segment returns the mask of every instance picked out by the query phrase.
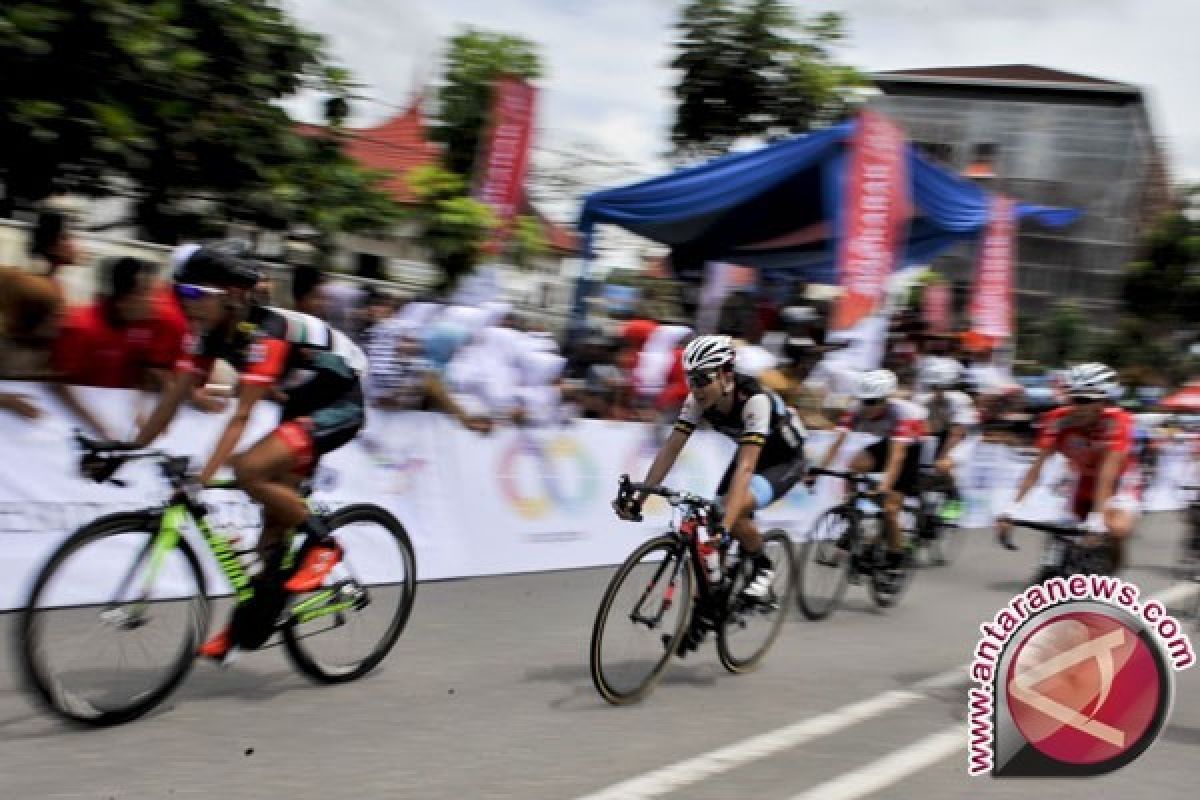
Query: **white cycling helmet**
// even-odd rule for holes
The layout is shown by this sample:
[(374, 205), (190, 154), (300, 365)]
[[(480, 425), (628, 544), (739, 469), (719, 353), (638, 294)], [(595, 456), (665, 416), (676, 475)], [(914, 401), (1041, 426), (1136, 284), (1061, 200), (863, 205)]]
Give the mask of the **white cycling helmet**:
[(1079, 365), (1071, 368), (1066, 375), (1066, 393), (1070, 398), (1109, 399), (1114, 397), (1120, 388), (1116, 373), (1106, 365), (1094, 362)]
[(706, 335), (698, 337), (689, 343), (683, 352), (683, 367), (686, 372), (701, 371), (712, 371), (732, 364), (735, 357), (735, 351), (732, 339), (726, 335)]
[(929, 360), (922, 371), (923, 381), (929, 386), (935, 388), (946, 388), (956, 385), (959, 381), (961, 369), (956, 361), (946, 358), (938, 358)]
[(855, 390), (856, 397), (861, 400), (875, 400), (888, 398), (896, 391), (898, 384), (896, 376), (890, 370), (879, 369), (865, 372), (859, 376)]

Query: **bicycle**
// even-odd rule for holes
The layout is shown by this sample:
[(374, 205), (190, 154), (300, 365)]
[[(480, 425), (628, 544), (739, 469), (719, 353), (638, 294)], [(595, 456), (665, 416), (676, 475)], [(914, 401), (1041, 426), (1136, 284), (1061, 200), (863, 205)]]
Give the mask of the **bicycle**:
[[(778, 636), (786, 614), (787, 600), (795, 573), (790, 539), (782, 529), (763, 533), (764, 551), (772, 561), (775, 573), (771, 600), (763, 603), (740, 596), (753, 569), (751, 560), (731, 556), (732, 537), (725, 531), (712, 538), (723, 515), (719, 504), (691, 493), (638, 483), (623, 475), (619, 480), (618, 503), (630, 504), (638, 491), (659, 496), (681, 512), (678, 524), (673, 518), (666, 532), (641, 544), (618, 569), (608, 585), (595, 618), (590, 647), (590, 671), (595, 688), (608, 703), (621, 706), (640, 700), (654, 687), (688, 631), (697, 608), (712, 615), (720, 663), (732, 674), (745, 673), (758, 666)], [(721, 567), (719, 580), (711, 581), (700, 553), (709, 544), (715, 546)], [(618, 637), (628, 632), (633, 643), (624, 648)], [(628, 597), (618, 597), (626, 587), (632, 587)], [(701, 528), (710, 538), (701, 540)]]
[[(108, 726), (132, 721), (160, 704), (186, 678), (206, 630), (209, 612), (208, 582), (187, 528), (195, 530), (232, 588), (238, 605), (251, 601), (257, 589), (241, 560), (235, 539), (213, 529), (200, 489), (238, 490), (234, 481), (220, 481), (201, 488), (191, 483), (188, 459), (157, 450), (120, 450), (76, 436), (86, 465), (107, 464), (107, 482), (127, 485), (111, 476), (129, 461), (152, 461), (172, 490), (166, 505), (105, 515), (81, 527), (60, 545), (39, 573), (16, 623), (19, 670), (26, 688), (48, 709), (67, 720), (91, 726)], [(329, 512), (309, 501), (345, 552), (331, 584), (305, 596), (290, 596), (267, 636), (279, 634), (289, 658), (300, 671), (319, 683), (341, 683), (364, 676), (385, 658), (405, 627), (415, 597), (415, 554), (403, 526), (389, 511), (371, 504), (354, 504)], [(73, 642), (90, 665), (57, 661), (58, 649)], [(300, 562), (307, 539), (297, 533), (291, 544), (292, 565)], [(115, 664), (105, 658), (113, 647), (121, 651)], [(131, 666), (139, 654), (147, 664)], [(158, 658), (151, 654), (152, 646), (164, 651)]]
[(952, 484), (947, 477), (931, 469), (923, 469), (920, 475), (917, 496), (905, 498), (905, 507), (913, 515), (914, 523), (913, 543), (918, 550), (928, 550), (930, 563), (936, 566), (947, 566), (954, 562), (965, 544), (965, 534), (956, 522), (949, 522), (943, 518), (943, 510), (951, 495)]
[(1111, 575), (1115, 568), (1114, 555), (1108, 545), (1094, 546), (1085, 545), (1082, 540), (1090, 535), (1089, 531), (1074, 523), (1051, 523), (1020, 519), (1010, 519), (1012, 525), (1042, 532), (1048, 535), (1039, 567), (1029, 585), (1033, 586), (1055, 577), (1067, 578), (1073, 575)]
[[(841, 504), (827, 510), (818, 517), (810, 530), (808, 540), (802, 545), (797, 583), (797, 602), (800, 610), (807, 619), (816, 621), (827, 618), (841, 600), (849, 584), (857, 584), (866, 577), (870, 597), (880, 608), (889, 608), (897, 603), (911, 582), (916, 567), (911, 547), (906, 546), (904, 559), (898, 569), (889, 569), (884, 565), (883, 512), (872, 500), (879, 482), (865, 474), (816, 468), (811, 468), (810, 474), (841, 478), (850, 483), (853, 488)], [(905, 536), (911, 539), (913, 528), (912, 513), (905, 513), (901, 521)], [(833, 581), (829, 592), (818, 591), (819, 581), (825, 577)]]

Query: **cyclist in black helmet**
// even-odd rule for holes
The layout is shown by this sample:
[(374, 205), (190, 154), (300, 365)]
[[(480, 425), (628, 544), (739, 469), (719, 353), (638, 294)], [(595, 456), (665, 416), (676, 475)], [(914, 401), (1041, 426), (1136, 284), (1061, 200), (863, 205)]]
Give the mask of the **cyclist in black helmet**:
[[(310, 592), (320, 587), (341, 559), (341, 550), (319, 521), (312, 517), (297, 487), (312, 474), (320, 457), (353, 439), (365, 422), (361, 382), (368, 361), (351, 339), (313, 316), (257, 304), (252, 291), (261, 278), (260, 271), (233, 247), (222, 245), (186, 245), (176, 252), (175, 290), (192, 330), (187, 351), (177, 366), (175, 380), (132, 443), (145, 448), (166, 428), (194, 386), (204, 384), (217, 358), (225, 360), (239, 373), (235, 411), (197, 478), (203, 485), (223, 466), (230, 463), (241, 488), (263, 506), (263, 530), (257, 546), (263, 567), (253, 599), (236, 608), (231, 625), (202, 646), (200, 654), (224, 661), (235, 647), (260, 647), (286, 600), (286, 592)], [(255, 406), (265, 398), (282, 402), (280, 425), (245, 451), (234, 455)], [(299, 566), (285, 573), (289, 532), (300, 526), (308, 536)]]

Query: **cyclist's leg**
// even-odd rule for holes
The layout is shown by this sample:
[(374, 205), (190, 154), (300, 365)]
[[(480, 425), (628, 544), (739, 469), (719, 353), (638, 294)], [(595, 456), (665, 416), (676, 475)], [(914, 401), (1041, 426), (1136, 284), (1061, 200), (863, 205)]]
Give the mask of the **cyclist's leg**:
[(298, 490), (299, 483), (315, 461), (311, 436), (302, 423), (296, 420), (285, 422), (246, 451), (235, 458), (232, 465), (240, 487), (263, 508), (263, 531), (259, 541), (259, 553), (265, 564), (278, 568), (277, 556), (287, 532), (302, 523), (308, 516), (308, 509)]
[(888, 557), (890, 565), (895, 566), (902, 562), (903, 558), (904, 543), (900, 520), (906, 496), (915, 496), (919, 493), (920, 470), (920, 448), (909, 446), (900, 473), (892, 489), (884, 496), (884, 521), (888, 544)]
[(1114, 572), (1121, 570), (1127, 562), (1128, 554), (1128, 542), (1140, 515), (1140, 501), (1136, 495), (1130, 492), (1119, 492), (1108, 501), (1104, 510), (1104, 521), (1109, 532), (1114, 566)]

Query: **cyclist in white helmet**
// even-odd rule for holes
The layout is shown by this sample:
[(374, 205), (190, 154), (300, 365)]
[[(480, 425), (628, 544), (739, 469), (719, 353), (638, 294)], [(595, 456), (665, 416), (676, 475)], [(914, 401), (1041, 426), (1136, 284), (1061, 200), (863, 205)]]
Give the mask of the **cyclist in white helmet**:
[[(805, 470), (803, 424), (776, 394), (763, 388), (755, 379), (734, 372), (735, 348), (730, 336), (706, 335), (695, 338), (683, 351), (682, 361), (690, 391), (672, 431), (647, 472), (644, 483), (658, 485), (669, 472), (693, 431), (703, 422), (739, 443), (738, 449), (718, 487), (717, 494), (723, 498), (725, 516), (722, 527), (738, 541), (744, 556), (751, 559), (755, 569), (742, 593), (746, 598), (766, 603), (771, 597), (774, 574), (770, 560), (762, 551), (763, 541), (752, 515), (786, 494), (801, 478)], [(614, 503), (615, 512), (623, 519), (636, 519), (645, 496), (640, 494), (630, 508)], [(687, 643), (692, 650), (700, 642), (707, 626), (705, 613), (697, 611), (697, 625)]]
[(953, 359), (937, 357), (928, 359), (923, 365), (921, 376), (922, 383), (929, 390), (916, 396), (913, 400), (927, 411), (926, 426), (927, 434), (936, 440), (933, 456), (933, 465), (935, 472), (948, 488), (949, 499), (942, 511), (944, 519), (954, 520), (961, 516), (961, 499), (956, 485), (954, 473), (957, 466), (956, 449), (971, 429), (979, 426), (979, 416), (971, 397), (956, 388), (961, 380), (962, 367)]
[(1141, 507), (1141, 490), (1139, 473), (1133, 453), (1134, 423), (1132, 415), (1112, 403), (1120, 388), (1115, 372), (1104, 364), (1086, 363), (1072, 368), (1066, 373), (1065, 392), (1071, 403), (1046, 413), (1041, 422), (1037, 444), (1040, 452), (1030, 466), (1011, 505), (998, 519), (997, 530), (1001, 543), (1009, 549), (1016, 549), (1010, 539), (1010, 519), (1019, 515), (1019, 507), (1026, 495), (1038, 483), (1044, 463), (1055, 453), (1061, 453), (1075, 471), (1077, 479), (1071, 502), (1071, 509), (1089, 531), (1099, 536), (1107, 532), (1116, 568), (1120, 569), (1125, 559), (1125, 541), (1135, 526)]
[(877, 369), (860, 374), (855, 393), (858, 402), (847, 411), (838, 427), (838, 435), (824, 456), (822, 467), (827, 468), (834, 463), (849, 433), (854, 432), (869, 434), (879, 438), (854, 456), (849, 465), (852, 471), (870, 473), (883, 472), (878, 488), (882, 501), (888, 546), (885, 567), (894, 570), (903, 565), (905, 557), (899, 519), (905, 495), (915, 494), (918, 490), (920, 459), (919, 439), (925, 435), (925, 411), (914, 403), (894, 397), (898, 382), (891, 370)]

